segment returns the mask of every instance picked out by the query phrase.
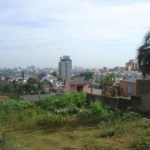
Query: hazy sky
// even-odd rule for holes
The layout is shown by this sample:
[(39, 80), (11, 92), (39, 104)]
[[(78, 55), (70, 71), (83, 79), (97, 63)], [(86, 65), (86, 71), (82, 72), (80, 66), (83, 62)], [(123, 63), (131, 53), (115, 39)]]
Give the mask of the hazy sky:
[(136, 49), (143, 43), (143, 38), (150, 28), (150, 0), (0, 0), (0, 68), (7, 67), (13, 67), (18, 66), (25, 67), (29, 65), (34, 65), (40, 67), (57, 67), (59, 59), (63, 55), (69, 55), (73, 62), (73, 66), (77, 66), (97, 68), (101, 68), (104, 66), (110, 67), (121, 66), (125, 66), (125, 64), (128, 60), (136, 58)]

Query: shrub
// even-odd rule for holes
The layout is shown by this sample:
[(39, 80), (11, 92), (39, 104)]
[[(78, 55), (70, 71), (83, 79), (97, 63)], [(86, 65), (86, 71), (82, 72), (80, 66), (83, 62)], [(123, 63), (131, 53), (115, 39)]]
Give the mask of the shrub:
[(105, 96), (106, 95), (107, 96), (111, 96), (111, 93), (110, 92), (106, 92)]
[(28, 108), (33, 105), (32, 104), (32, 103), (28, 101), (18, 100), (10, 100), (6, 101), (0, 101), (0, 110), (19, 110)]
[(147, 137), (143, 137), (143, 136), (139, 138), (135, 138), (132, 142), (131, 140), (130, 147), (131, 149), (136, 150), (149, 150), (150, 148), (150, 139)]
[(106, 128), (102, 130), (100, 130), (99, 135), (99, 137), (106, 138), (107, 137), (111, 137), (115, 135), (115, 129), (113, 128)]
[(57, 114), (60, 113), (64, 112), (67, 113), (74, 114), (72, 113), (77, 113), (79, 109), (79, 108), (83, 108), (86, 107), (86, 97), (85, 93), (73, 92), (71, 93), (65, 93), (59, 96), (53, 95), (50, 96), (50, 97), (38, 102), (36, 102), (37, 106), (39, 106), (43, 109), (45, 109), (53, 111), (57, 113)]

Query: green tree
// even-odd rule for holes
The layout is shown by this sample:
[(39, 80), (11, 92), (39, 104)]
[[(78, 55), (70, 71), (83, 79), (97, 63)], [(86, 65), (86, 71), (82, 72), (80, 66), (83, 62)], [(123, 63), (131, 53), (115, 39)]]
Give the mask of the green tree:
[(57, 72), (55, 70), (53, 73), (52, 71), (52, 75), (55, 77), (57, 77)]
[(88, 80), (92, 78), (93, 73), (91, 72), (83, 72), (79, 74), (80, 77), (84, 77), (84, 79), (88, 81)]
[(100, 88), (104, 88), (106, 86), (112, 86), (113, 83), (115, 83), (115, 75), (113, 74), (109, 74), (111, 75), (101, 77), (99, 81), (100, 83)]
[(29, 78), (27, 83), (34, 84), (38, 84), (38, 82), (37, 78), (31, 77)]
[(63, 77), (61, 76), (57, 76), (57, 80), (59, 81), (63, 81)]
[(14, 90), (14, 84), (11, 82), (9, 82), (6, 86), (5, 84), (3, 91), (6, 92), (12, 93)]
[(146, 35), (144, 39), (144, 43), (137, 49), (137, 57), (139, 68), (142, 72), (143, 74), (144, 79), (148, 73), (149, 75), (150, 71), (150, 30)]
[(0, 84), (0, 91), (3, 91), (3, 87), (4, 88), (2, 84)]

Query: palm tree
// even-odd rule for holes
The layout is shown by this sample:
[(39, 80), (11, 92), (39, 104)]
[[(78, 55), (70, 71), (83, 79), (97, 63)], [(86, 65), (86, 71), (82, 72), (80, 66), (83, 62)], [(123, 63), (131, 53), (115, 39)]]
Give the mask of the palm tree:
[(146, 75), (150, 73), (150, 30), (146, 35), (144, 39), (144, 41), (143, 45), (140, 46), (137, 50), (138, 54), (137, 52), (137, 57), (139, 68), (142, 72), (143, 74), (144, 80), (146, 76)]

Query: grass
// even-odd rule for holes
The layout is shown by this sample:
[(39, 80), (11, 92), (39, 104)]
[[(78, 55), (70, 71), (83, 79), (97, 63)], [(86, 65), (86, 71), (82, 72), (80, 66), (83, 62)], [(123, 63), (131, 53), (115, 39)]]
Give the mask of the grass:
[[(10, 150), (49, 150), (85, 150), (131, 150), (148, 150), (150, 145), (148, 140), (150, 135), (147, 131), (150, 129), (150, 122), (148, 119), (146, 120), (140, 117), (131, 117), (127, 121), (125, 117), (121, 117), (124, 119), (119, 118), (113, 121), (112, 120), (102, 121), (98, 123), (89, 123), (87, 119), (83, 120), (76, 116), (67, 116), (68, 120), (64, 123), (56, 124), (58, 123), (52, 124), (48, 124), (50, 125), (45, 127), (36, 126), (36, 122), (33, 123), (32, 121), (24, 124), (19, 124), (20, 120), (13, 123), (18, 123), (17, 127), (14, 125), (5, 124), (6, 126), (1, 127), (1, 132), (6, 134), (9, 140), (13, 138), (13, 144)], [(27, 112), (31, 112), (31, 109), (28, 109)], [(1, 150), (6, 150), (5, 148)], [(45, 113), (45, 111), (41, 113)], [(29, 124), (35, 124), (34, 125)]]
[(131, 100), (131, 96), (115, 96), (114, 98), (120, 99), (118, 98), (129, 100)]
[[(77, 96), (76, 94), (70, 95), (65, 95), (56, 99), (47, 99), (44, 101), (37, 104), (33, 104), (21, 109), (15, 109), (18, 105), (10, 103), (12, 107), (11, 108), (7, 102), (8, 109), (4, 109), (0, 110), (0, 150), (67, 150), (150, 150), (150, 120), (141, 117), (136, 113), (129, 110), (124, 111), (118, 110), (111, 110), (111, 108), (104, 108), (97, 102), (92, 103), (90, 106), (86, 106), (83, 94)], [(82, 97), (82, 101), (80, 100), (80, 96)], [(65, 101), (67, 97), (67, 102)], [(5, 103), (2, 105), (5, 106)]]

